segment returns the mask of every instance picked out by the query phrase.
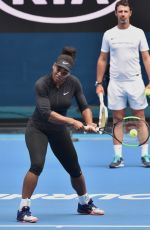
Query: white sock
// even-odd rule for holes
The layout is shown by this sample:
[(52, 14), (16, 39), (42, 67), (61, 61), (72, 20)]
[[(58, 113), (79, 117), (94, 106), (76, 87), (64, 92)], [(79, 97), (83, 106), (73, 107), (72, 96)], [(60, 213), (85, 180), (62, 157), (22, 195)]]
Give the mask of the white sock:
[(31, 200), (27, 198), (25, 199), (21, 199), (20, 205), (19, 208), (20, 212), (24, 206), (26, 206), (30, 207), (31, 205)]
[(142, 157), (146, 155), (148, 155), (148, 144), (145, 144), (141, 146), (141, 155)]
[(85, 194), (81, 196), (78, 196), (79, 202), (81, 205), (88, 204), (89, 200), (90, 202), (90, 198), (88, 194), (88, 193)]
[(122, 145), (118, 144), (120, 145), (114, 145), (114, 149), (115, 155), (116, 156), (122, 157)]

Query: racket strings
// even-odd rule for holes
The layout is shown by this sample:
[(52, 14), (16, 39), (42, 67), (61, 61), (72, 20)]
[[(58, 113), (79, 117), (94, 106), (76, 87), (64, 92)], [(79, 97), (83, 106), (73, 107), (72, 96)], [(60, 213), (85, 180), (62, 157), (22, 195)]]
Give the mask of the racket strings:
[(101, 127), (101, 129), (105, 127), (107, 123), (108, 119), (108, 111), (106, 107), (104, 105), (104, 107), (100, 109), (99, 120), (99, 124), (98, 125), (100, 129)]
[(106, 125), (107, 120), (104, 108), (102, 111), (101, 123), (101, 127), (105, 127)]
[[(119, 142), (125, 144), (123, 145), (134, 146), (138, 146), (143, 144), (146, 143), (149, 137), (149, 128), (146, 122), (145, 121), (138, 118), (132, 118), (134, 117), (127, 119), (126, 119), (115, 124), (113, 131), (113, 134), (114, 136)], [(131, 135), (130, 131), (133, 130), (134, 128), (137, 132), (137, 135), (133, 136)]]

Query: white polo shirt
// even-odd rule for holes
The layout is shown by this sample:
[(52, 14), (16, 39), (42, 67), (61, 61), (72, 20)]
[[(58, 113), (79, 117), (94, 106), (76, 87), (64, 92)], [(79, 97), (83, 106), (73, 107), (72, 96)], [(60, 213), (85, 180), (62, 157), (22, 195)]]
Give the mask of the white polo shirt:
[(128, 81), (133, 80), (138, 77), (141, 77), (141, 68), (140, 64), (139, 51), (148, 51), (149, 49), (147, 41), (144, 33), (143, 30), (138, 28), (131, 25), (126, 29), (120, 29), (116, 26), (109, 30), (105, 32), (103, 37), (101, 51), (106, 53), (110, 52), (110, 78), (118, 81)]

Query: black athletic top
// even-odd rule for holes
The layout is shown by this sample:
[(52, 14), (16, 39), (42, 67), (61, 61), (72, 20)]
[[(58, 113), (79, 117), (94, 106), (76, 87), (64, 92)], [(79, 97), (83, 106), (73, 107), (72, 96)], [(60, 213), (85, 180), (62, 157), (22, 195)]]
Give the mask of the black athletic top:
[(71, 106), (73, 97), (75, 97), (77, 103), (81, 112), (87, 108), (88, 108), (88, 106), (87, 102), (83, 93), (82, 87), (80, 82), (76, 77), (71, 75), (67, 77), (64, 83), (58, 88), (56, 86), (53, 81), (51, 76), (50, 75), (46, 75), (42, 77), (35, 83), (36, 95), (36, 107), (31, 119), (32, 123), (37, 124), (47, 124), (47, 125), (51, 123), (52, 122), (48, 121), (51, 112), (54, 111), (60, 114), (65, 116), (69, 107)]

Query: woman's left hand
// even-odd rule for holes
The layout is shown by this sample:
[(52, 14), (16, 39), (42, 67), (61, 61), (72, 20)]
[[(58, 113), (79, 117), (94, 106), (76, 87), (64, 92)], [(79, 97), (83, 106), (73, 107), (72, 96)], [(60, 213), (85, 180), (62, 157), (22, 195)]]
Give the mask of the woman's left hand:
[(89, 124), (88, 123), (85, 127), (85, 131), (90, 132), (96, 132), (96, 130), (97, 124), (93, 123)]

